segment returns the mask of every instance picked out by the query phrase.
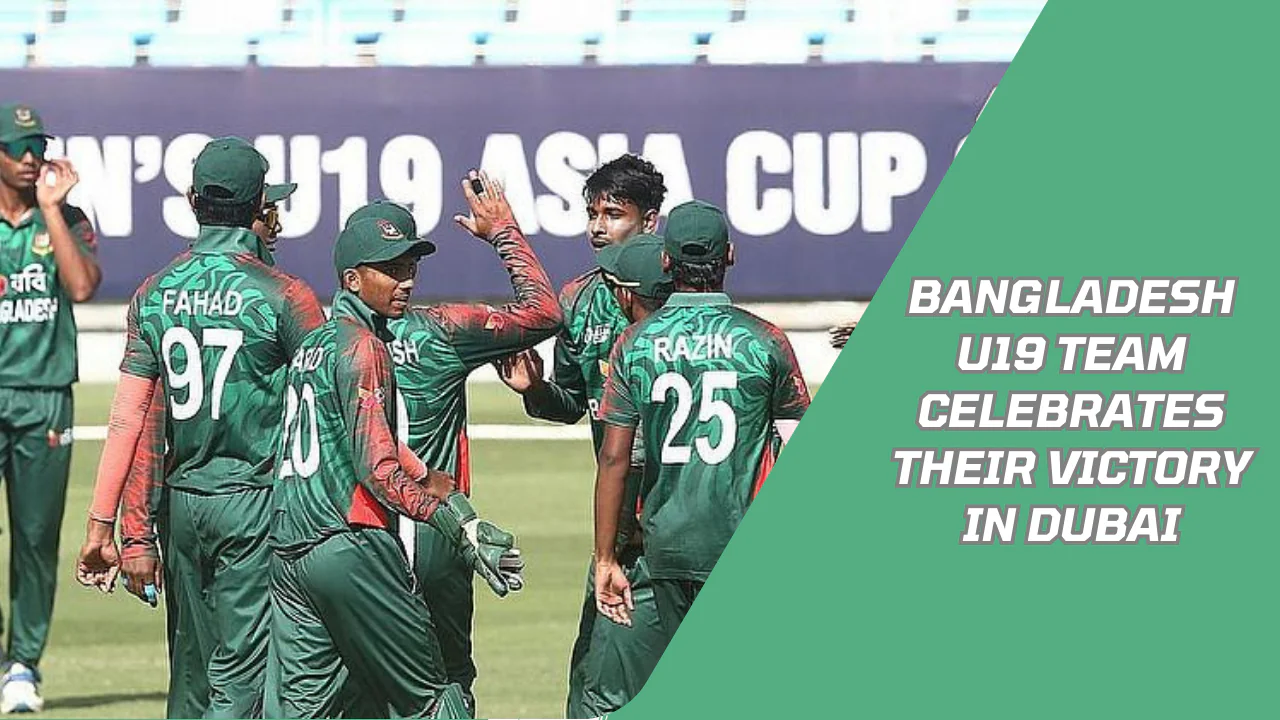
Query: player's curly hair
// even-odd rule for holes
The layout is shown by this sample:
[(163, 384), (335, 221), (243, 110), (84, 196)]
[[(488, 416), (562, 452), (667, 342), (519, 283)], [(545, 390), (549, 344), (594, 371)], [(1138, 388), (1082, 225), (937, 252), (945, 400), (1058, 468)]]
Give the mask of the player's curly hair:
[(583, 196), (589, 206), (602, 196), (636, 205), (642, 214), (660, 210), (667, 191), (663, 176), (651, 162), (635, 154), (625, 154), (600, 166), (586, 179), (583, 190)]
[[(202, 226), (233, 227), (247, 229), (251, 229), (258, 216), (261, 203), (253, 202), (232, 204), (218, 201), (216, 197), (212, 198), (199, 194), (194, 194), (194, 210), (197, 223)], [(210, 187), (205, 190), (215, 195), (220, 188)]]
[(675, 284), (690, 291), (701, 292), (717, 292), (723, 290), (728, 261), (721, 259), (705, 262), (693, 262), (685, 260), (677, 260), (672, 263), (671, 270), (671, 275)]

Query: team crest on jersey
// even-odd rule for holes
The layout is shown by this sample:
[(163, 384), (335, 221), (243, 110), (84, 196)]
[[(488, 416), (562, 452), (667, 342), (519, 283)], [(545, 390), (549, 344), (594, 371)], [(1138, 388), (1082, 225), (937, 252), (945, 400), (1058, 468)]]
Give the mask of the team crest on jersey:
[(51, 239), (49, 233), (36, 233), (33, 238), (31, 248), (32, 252), (38, 256), (46, 256), (53, 251)]
[(358, 397), (360, 404), (363, 409), (368, 409), (383, 405), (385, 401), (385, 390), (381, 387), (370, 389), (358, 387)]
[(391, 241), (399, 241), (404, 239), (403, 233), (390, 222), (384, 219), (377, 219), (377, 225), (384, 240)]
[(54, 429), (47, 430), (47, 443), (49, 448), (69, 447), (73, 442), (73, 432), (70, 427), (60, 432)]
[(610, 371), (610, 363), (607, 361), (602, 359), (598, 361), (598, 366), (600, 373), (603, 378), (608, 378)]
[(18, 127), (29, 128), (34, 127), (36, 123), (35, 117), (33, 111), (29, 108), (24, 106), (20, 106), (14, 109), (14, 122)]

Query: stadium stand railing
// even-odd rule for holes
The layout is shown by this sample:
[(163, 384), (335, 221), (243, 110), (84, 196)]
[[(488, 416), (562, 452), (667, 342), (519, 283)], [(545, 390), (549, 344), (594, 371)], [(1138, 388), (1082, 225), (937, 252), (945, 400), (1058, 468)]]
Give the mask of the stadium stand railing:
[(1011, 60), (1046, 0), (0, 0), (0, 67), (269, 66), (400, 66), (632, 64), (774, 64), (868, 62), (962, 62)]

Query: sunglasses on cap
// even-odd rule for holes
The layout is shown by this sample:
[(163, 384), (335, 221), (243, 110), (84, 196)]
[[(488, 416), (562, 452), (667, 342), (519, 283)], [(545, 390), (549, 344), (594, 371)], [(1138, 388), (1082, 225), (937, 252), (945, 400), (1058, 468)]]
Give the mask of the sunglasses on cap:
[(14, 160), (22, 160), (29, 151), (37, 160), (43, 160), (47, 149), (47, 139), (42, 136), (33, 136), (15, 140), (0, 144), (5, 154)]

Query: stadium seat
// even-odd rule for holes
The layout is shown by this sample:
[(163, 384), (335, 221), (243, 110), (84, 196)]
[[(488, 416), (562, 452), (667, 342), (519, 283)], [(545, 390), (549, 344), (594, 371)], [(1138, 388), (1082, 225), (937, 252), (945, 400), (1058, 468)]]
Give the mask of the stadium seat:
[(67, 28), (81, 31), (100, 30), (127, 32), (135, 38), (148, 36), (163, 29), (167, 22), (168, 10), (166, 0), (67, 0), (65, 17), (63, 23)]
[(189, 31), (181, 29), (169, 29), (154, 36), (146, 46), (148, 64), (159, 67), (233, 67), (247, 64), (249, 52), (248, 40), (238, 34), (232, 37), (224, 35)]
[(957, 22), (957, 0), (912, 0), (908, 3), (901, 0), (856, 0), (852, 24), (864, 32), (900, 35), (928, 36), (949, 29)]
[(597, 52), (597, 61), (603, 65), (693, 64), (696, 60), (698, 51), (696, 34), (688, 29), (678, 27), (672, 28), (660, 23), (621, 23), (602, 36)]
[(797, 26), (772, 24), (761, 21), (726, 24), (712, 33), (707, 49), (707, 59), (710, 64), (804, 64), (809, 55), (809, 33)]
[(477, 53), (476, 35), (457, 26), (439, 26), (425, 25), (411, 26), (402, 24), (382, 34), (376, 44), (375, 51), (378, 64), (388, 66), (462, 66), (474, 64)]
[(828, 63), (857, 62), (909, 62), (920, 61), (922, 54), (922, 46), (919, 36), (909, 33), (889, 31), (881, 32), (874, 28), (870, 30), (857, 26), (837, 30), (826, 34), (822, 44), (822, 60)]
[(517, 23), (528, 28), (553, 32), (560, 31), (574, 31), (589, 37), (597, 38), (612, 27), (618, 21), (620, 6), (618, 0), (520, 0), (518, 7)]
[(512, 25), (490, 33), (484, 47), (485, 63), (491, 65), (575, 65), (583, 62), (585, 51), (583, 34), (571, 31), (558, 32)]
[(770, 23), (776, 26), (794, 26), (808, 33), (819, 35), (849, 23), (849, 11), (853, 6), (850, 0), (746, 0), (744, 20), (749, 23)]
[(182, 0), (177, 23), (172, 26), (185, 33), (212, 34), (248, 38), (278, 31), (283, 28), (283, 12), (280, 0)]
[(322, 33), (282, 32), (265, 35), (258, 39), (255, 54), (257, 64), (266, 67), (354, 66), (357, 62), (357, 46), (353, 39), (327, 38)]
[(660, 23), (704, 34), (708, 34), (731, 21), (733, 3), (728, 0), (631, 0), (629, 4), (630, 11), (628, 22), (647, 23)]
[(932, 55), (937, 62), (1007, 62), (1013, 59), (1031, 26), (1028, 22), (986, 22), (967, 21), (957, 23), (953, 29), (936, 35)]
[(27, 54), (27, 42), (25, 36), (16, 33), (0, 35), (0, 68), (17, 68), (25, 66)]
[(990, 21), (1031, 23), (1035, 21), (1045, 4), (1047, 0), (962, 0), (960, 8), (968, 11), (967, 20), (983, 22)]
[(103, 31), (75, 25), (69, 27), (60, 25), (52, 25), (37, 37), (35, 52), (36, 65), (54, 67), (130, 67), (136, 63), (137, 47), (132, 32), (126, 29)]
[(506, 0), (468, 0), (462, 3), (455, 0), (404, 0), (403, 24), (407, 26), (442, 26), (451, 28), (455, 32), (481, 34), (489, 32), (503, 25), (506, 20)]
[(394, 19), (394, 3), (389, 0), (328, 0), (326, 7), (326, 16), (327, 30), (330, 35), (366, 38), (372, 38), (389, 29)]

